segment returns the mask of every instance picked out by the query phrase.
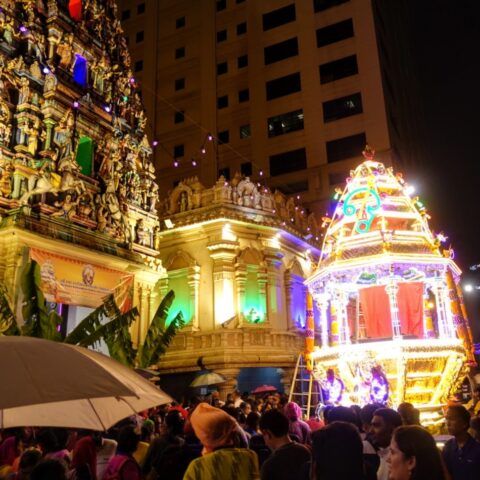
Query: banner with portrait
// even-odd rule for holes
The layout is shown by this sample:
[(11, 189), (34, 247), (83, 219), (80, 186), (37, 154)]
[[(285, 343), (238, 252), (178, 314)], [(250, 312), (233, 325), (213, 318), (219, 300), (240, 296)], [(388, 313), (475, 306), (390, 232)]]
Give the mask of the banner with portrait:
[(102, 302), (102, 298), (114, 292), (116, 302), (121, 311), (125, 312), (133, 306), (133, 295), (134, 275), (111, 269), (91, 263), (63, 256), (39, 249), (31, 248), (30, 253), (30, 258), (38, 263), (40, 268), (41, 284), (41, 289), (47, 301), (51, 302), (97, 308)]

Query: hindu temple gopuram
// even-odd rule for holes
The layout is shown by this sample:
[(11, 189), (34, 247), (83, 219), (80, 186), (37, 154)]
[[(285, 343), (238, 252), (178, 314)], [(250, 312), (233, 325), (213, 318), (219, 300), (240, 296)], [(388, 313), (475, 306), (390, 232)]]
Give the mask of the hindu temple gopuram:
[[(352, 171), (343, 190), (338, 190), (338, 199), (333, 216), (325, 221), (329, 223), (324, 239), (321, 257), (316, 269), (306, 282), (320, 313), (320, 344), (307, 352), (307, 366), (312, 373), (308, 408), (319, 402), (326, 404), (362, 404), (377, 402), (396, 406), (402, 402), (410, 402), (421, 410), (424, 425), (444, 421), (438, 411), (456, 390), (468, 371), (468, 367), (475, 364), (470, 330), (459, 283), (461, 273), (454, 261), (451, 249), (442, 247), (445, 237), (430, 230), (427, 210), (421, 201), (412, 195), (403, 177), (375, 160), (373, 151), (367, 147), (364, 153), (365, 161)], [(298, 393), (303, 374), (298, 370), (294, 387)]]
[(73, 327), (84, 309), (97, 307), (103, 296), (122, 286), (127, 293), (124, 300), (139, 306), (140, 320), (133, 333), (135, 339), (143, 332), (160, 293), (153, 288), (165, 275), (157, 256), (158, 223), (156, 210), (157, 190), (154, 167), (150, 161), (151, 149), (145, 133), (146, 120), (131, 67), (127, 45), (116, 14), (115, 1), (4, 0), (0, 12), (0, 212), (2, 220), (0, 231), (0, 279), (17, 309), (17, 316), (21, 318), (21, 291), (19, 287), (22, 268), (29, 259), (37, 261), (41, 268), (43, 290), (48, 301), (63, 307), (62, 315), (68, 317), (69, 327)]

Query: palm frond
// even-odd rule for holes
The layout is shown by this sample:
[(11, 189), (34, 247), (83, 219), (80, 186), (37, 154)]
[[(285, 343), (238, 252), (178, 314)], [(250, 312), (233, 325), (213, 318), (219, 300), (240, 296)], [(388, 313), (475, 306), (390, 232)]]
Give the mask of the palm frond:
[(111, 294), (104, 298), (101, 304), (78, 324), (67, 336), (65, 339), (65, 343), (74, 344), (81, 344), (83, 340), (87, 338), (95, 332), (102, 324), (102, 317), (113, 318), (117, 317), (120, 313), (114, 299), (114, 295)]
[(94, 332), (82, 339), (78, 344), (85, 347), (91, 346), (103, 339), (108, 347), (110, 355), (115, 359), (129, 366), (134, 366), (136, 354), (137, 353), (133, 346), (130, 334), (129, 329), (134, 320), (138, 317), (139, 313), (136, 307), (125, 313), (118, 316), (105, 324), (98, 327)]
[(151, 364), (150, 360), (156, 348), (158, 340), (164, 329), (168, 315), (169, 310), (174, 300), (175, 296), (173, 290), (170, 290), (161, 301), (159, 306), (157, 309), (151, 322), (144, 341), (139, 350), (138, 359), (138, 364), (142, 366), (141, 368), (145, 368)]
[(46, 339), (56, 341), (61, 341), (61, 336), (58, 328), (62, 322), (62, 318), (53, 310), (48, 312), (44, 295), (40, 287), (41, 282), (40, 268), (36, 261), (31, 260), (26, 266), (23, 273), (21, 283), (24, 295), (23, 315), (25, 322), (21, 329), (23, 335)]
[(139, 364), (140, 368), (147, 368), (158, 363), (161, 356), (164, 355), (168, 347), (179, 329), (183, 327), (185, 323), (183, 317), (182, 312), (178, 312), (178, 314), (174, 318), (166, 329), (161, 331), (160, 336), (156, 339), (153, 351), (151, 353), (149, 358), (143, 359), (144, 363)]
[(0, 285), (0, 334), (7, 335), (19, 335), (20, 331), (19, 331), (15, 316), (10, 306), (10, 304), (6, 290), (3, 286)]

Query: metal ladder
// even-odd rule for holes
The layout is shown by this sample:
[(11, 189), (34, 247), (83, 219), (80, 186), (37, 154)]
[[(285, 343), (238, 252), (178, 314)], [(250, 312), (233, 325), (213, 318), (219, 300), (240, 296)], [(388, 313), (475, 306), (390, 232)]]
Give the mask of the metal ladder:
[(289, 401), (292, 401), (298, 404), (302, 410), (302, 412), (304, 419), (308, 419), (315, 414), (316, 407), (321, 398), (321, 390), (317, 380), (315, 380), (314, 376), (307, 371), (303, 353), (298, 355), (293, 377), (292, 383), (289, 394)]

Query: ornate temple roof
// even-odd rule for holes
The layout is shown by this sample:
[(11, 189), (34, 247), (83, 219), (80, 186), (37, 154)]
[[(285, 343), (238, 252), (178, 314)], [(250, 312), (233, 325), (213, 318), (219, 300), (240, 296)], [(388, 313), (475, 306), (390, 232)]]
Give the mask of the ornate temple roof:
[(329, 264), (381, 255), (387, 253), (392, 256), (443, 258), (439, 248), (442, 235), (435, 236), (428, 226), (429, 216), (422, 202), (411, 194), (410, 189), (400, 173), (395, 173), (391, 167), (387, 168), (381, 163), (374, 160), (375, 152), (367, 146), (364, 152), (365, 161), (352, 171), (343, 190), (337, 189), (338, 202), (332, 218), (324, 218), (324, 222), (329, 224), (324, 239), (321, 258), (318, 267), (321, 268)]
[(176, 228), (203, 222), (218, 218), (243, 221), (249, 223), (276, 228), (289, 232), (318, 248), (321, 240), (320, 228), (317, 224), (314, 214), (309, 212), (295, 197), (287, 197), (281, 192), (277, 190), (273, 192), (266, 186), (254, 182), (249, 178), (237, 174), (231, 181), (227, 181), (222, 175), (213, 187), (207, 188), (200, 183), (197, 177), (188, 178), (180, 182), (161, 203), (160, 217), (162, 230), (166, 230), (165, 220), (169, 219)]

